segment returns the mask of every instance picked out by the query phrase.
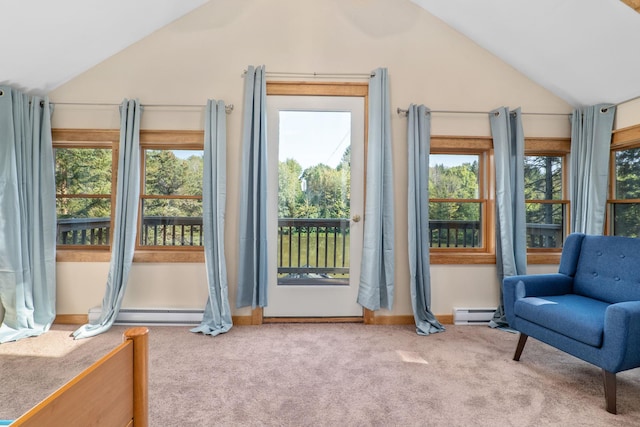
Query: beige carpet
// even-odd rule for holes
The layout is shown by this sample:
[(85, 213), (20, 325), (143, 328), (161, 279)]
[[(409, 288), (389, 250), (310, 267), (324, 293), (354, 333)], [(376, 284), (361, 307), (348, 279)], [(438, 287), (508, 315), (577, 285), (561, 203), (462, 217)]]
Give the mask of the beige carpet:
[[(150, 426), (569, 426), (640, 426), (640, 369), (618, 374), (618, 416), (605, 412), (600, 370), (532, 339), (527, 343), (520, 363), (511, 360), (518, 336), (481, 326), (447, 326), (446, 332), (425, 337), (416, 335), (412, 326), (367, 326), (359, 324), (269, 324), (271, 325), (234, 327), (229, 333), (214, 338), (191, 333), (184, 327), (150, 327)], [(114, 327), (107, 334), (76, 342), (67, 336), (75, 327), (56, 325), (51, 331), (40, 337), (0, 345), (0, 419), (15, 418), (120, 342), (124, 327)]]

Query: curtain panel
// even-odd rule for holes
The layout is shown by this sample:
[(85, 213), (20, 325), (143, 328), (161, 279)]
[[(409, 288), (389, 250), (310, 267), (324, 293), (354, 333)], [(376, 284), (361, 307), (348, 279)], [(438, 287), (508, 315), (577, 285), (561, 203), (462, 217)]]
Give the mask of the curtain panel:
[(571, 136), (571, 170), (570, 189), (571, 211), (571, 231), (599, 235), (603, 234), (606, 207), (611, 135), (616, 107), (600, 104), (573, 111), (571, 118), (572, 131)]
[(366, 178), (366, 195), (364, 229), (363, 246), (358, 298), (358, 303), (369, 310), (377, 310), (381, 308), (391, 309), (393, 304), (394, 290), (394, 202), (392, 160), (390, 98), (388, 74), (386, 68), (378, 68), (374, 72), (369, 85), (367, 169)]
[(424, 335), (444, 331), (443, 327), (430, 310), (431, 300), (430, 276), (429, 219), (429, 165), (431, 118), (429, 111), (424, 105), (418, 105), (411, 104), (408, 110), (407, 119), (408, 173), (408, 253), (409, 258), (411, 299), (417, 334)]
[(224, 251), (224, 231), (226, 200), (226, 116), (225, 105), (223, 101), (208, 100), (205, 113), (204, 147), (203, 184), (203, 220), (204, 248), (208, 287), (208, 298), (200, 325), (190, 330), (213, 336), (229, 331), (232, 326), (232, 319), (228, 296), (228, 288), (226, 262)]
[(125, 99), (120, 106), (121, 123), (120, 132), (118, 170), (116, 192), (116, 206), (110, 266), (100, 316), (95, 323), (86, 324), (77, 329), (73, 334), (75, 339), (91, 337), (107, 331), (114, 323), (120, 309), (125, 292), (134, 253), (140, 191), (140, 119), (142, 109), (138, 100), (131, 100)]
[(55, 254), (56, 250), (56, 219), (55, 178), (51, 131), (51, 118), (52, 108), (47, 97), (31, 97), (8, 86), (0, 86), (0, 303), (4, 311), (4, 316), (0, 331), (0, 343), (36, 336), (48, 331), (55, 318), (56, 288)]
[(489, 113), (494, 150), (496, 183), (496, 264), (500, 289), (500, 304), (490, 324), (493, 327), (507, 327), (508, 323), (504, 314), (504, 308), (501, 285), (504, 277), (516, 275), (526, 274), (526, 224), (524, 186), (524, 136), (520, 108), (510, 111), (504, 106)]
[(265, 307), (267, 303), (268, 266), (266, 213), (267, 191), (267, 168), (266, 89), (265, 70), (264, 66), (254, 67), (249, 65), (245, 78), (243, 110), (242, 149), (242, 164), (239, 243), (238, 274), (238, 290), (236, 304), (238, 308), (246, 306), (257, 307)]

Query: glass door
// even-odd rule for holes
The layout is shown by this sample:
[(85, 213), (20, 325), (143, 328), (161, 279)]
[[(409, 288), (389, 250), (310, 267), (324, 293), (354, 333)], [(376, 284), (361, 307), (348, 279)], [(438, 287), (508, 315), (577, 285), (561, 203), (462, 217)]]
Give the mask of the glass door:
[(268, 293), (268, 305), (264, 310), (264, 317), (341, 317), (362, 316), (362, 308), (356, 301), (357, 297), (363, 226), (361, 221), (364, 198), (364, 99), (358, 97), (296, 96), (268, 96), (269, 183), (269, 247), (271, 269)]

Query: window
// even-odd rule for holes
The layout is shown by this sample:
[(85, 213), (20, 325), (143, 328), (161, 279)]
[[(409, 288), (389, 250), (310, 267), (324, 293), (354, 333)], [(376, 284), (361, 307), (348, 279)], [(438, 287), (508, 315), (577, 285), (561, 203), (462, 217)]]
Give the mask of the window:
[(613, 165), (612, 169), (611, 190), (612, 196), (610, 201), (609, 218), (609, 234), (619, 236), (636, 237), (640, 237), (640, 147), (636, 147), (612, 150), (612, 161)]
[(141, 194), (141, 224), (139, 246), (202, 246), (202, 196), (203, 150), (143, 149), (143, 176)]
[[(141, 156), (141, 193), (135, 262), (202, 262), (204, 258), (202, 247), (202, 199), (203, 131), (162, 131), (142, 130), (140, 134)], [(54, 129), (52, 133), (55, 153), (58, 220), (58, 261), (109, 261), (115, 202), (119, 130), (106, 130)]]
[(141, 180), (139, 224), (137, 250), (178, 251), (202, 251), (203, 244), (202, 231), (202, 190), (204, 157), (202, 132), (156, 131), (141, 131)]
[(494, 205), (490, 197), (489, 174), (491, 165), (492, 138), (444, 136), (431, 136), (431, 151), (429, 159), (429, 242), (431, 249), (431, 264), (476, 264), (495, 263), (493, 231), (494, 227)]
[(112, 199), (115, 183), (115, 167), (113, 141), (118, 139), (118, 132), (97, 135), (77, 134), (66, 132), (55, 132), (54, 137), (57, 225), (57, 245), (62, 248), (77, 248), (108, 249), (110, 245), (114, 204)]
[(483, 211), (486, 200), (480, 198), (480, 154), (431, 154), (429, 160), (429, 229), (430, 247), (435, 248), (479, 248), (484, 247), (484, 236), (482, 224)]
[(524, 170), (526, 209), (526, 228), (527, 248), (532, 249), (561, 249), (566, 229), (566, 208), (568, 201), (564, 199), (563, 170), (564, 156), (554, 155), (544, 155), (525, 155)]
[(524, 169), (527, 236), (527, 264), (559, 264), (564, 238), (569, 233), (569, 212), (567, 162), (571, 144), (569, 138), (525, 138), (525, 160)]

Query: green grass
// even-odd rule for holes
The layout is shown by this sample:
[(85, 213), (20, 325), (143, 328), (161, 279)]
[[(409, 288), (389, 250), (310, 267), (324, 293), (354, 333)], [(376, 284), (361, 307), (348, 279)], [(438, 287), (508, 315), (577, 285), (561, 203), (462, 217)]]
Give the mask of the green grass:
[[(350, 256), (350, 236), (340, 234), (336, 235), (330, 234), (325, 238), (324, 232), (319, 235), (315, 233), (296, 233), (290, 234), (285, 234), (278, 237), (278, 246), (277, 251), (278, 265), (284, 267), (296, 267), (300, 266), (349, 268)], [(332, 274), (332, 276), (345, 276)], [(336, 258), (334, 264), (334, 254)]]

